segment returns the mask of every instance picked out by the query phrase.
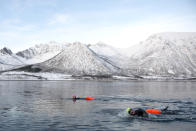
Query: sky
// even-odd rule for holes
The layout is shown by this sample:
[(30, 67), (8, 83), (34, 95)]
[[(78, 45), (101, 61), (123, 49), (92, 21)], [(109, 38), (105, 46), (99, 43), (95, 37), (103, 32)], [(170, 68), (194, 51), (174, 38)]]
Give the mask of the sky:
[(127, 48), (144, 40), (149, 36), (156, 33), (165, 32), (196, 32), (196, 0), (0, 0), (0, 48), (7, 47), (15, 52), (34, 46), (35, 44), (46, 43), (51, 41), (64, 42), (74, 42), (78, 41), (87, 44), (94, 44), (98, 42), (102, 42), (118, 48)]

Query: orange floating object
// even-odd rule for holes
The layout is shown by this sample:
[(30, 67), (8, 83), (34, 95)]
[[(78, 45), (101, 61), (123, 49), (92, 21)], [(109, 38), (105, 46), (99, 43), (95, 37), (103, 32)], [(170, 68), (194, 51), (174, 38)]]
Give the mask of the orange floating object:
[(84, 98), (87, 100), (93, 100), (94, 98), (87, 96)]
[(157, 109), (146, 109), (146, 112), (149, 113), (157, 114), (161, 114), (161, 111)]

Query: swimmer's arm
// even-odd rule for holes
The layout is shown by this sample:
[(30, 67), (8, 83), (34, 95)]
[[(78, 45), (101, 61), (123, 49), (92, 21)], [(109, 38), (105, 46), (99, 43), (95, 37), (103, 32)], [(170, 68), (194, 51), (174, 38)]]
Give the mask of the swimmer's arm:
[(169, 108), (168, 107), (167, 105), (164, 109), (161, 109), (161, 111), (165, 111)]

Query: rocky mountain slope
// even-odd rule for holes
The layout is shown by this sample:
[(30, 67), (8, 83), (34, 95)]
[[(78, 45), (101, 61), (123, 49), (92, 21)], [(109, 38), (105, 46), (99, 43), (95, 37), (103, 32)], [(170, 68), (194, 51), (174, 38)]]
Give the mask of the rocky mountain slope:
[(44, 72), (57, 73), (62, 73), (77, 76), (109, 76), (120, 75), (124, 77), (131, 76), (129, 77), (146, 78), (149, 76), (156, 77), (165, 77), (172, 78), (170, 77), (181, 78), (192, 78), (196, 77), (196, 33), (183, 33), (168, 32), (164, 33), (160, 33), (150, 36), (147, 40), (140, 43), (128, 49), (129, 55), (124, 55), (121, 50), (105, 44), (100, 43), (93, 45), (88, 45), (82, 44), (78, 42), (71, 44), (66, 43), (62, 44), (53, 42), (46, 44), (41, 44), (23, 51), (17, 53), (17, 55), (7, 48), (0, 49), (0, 70), (8, 70), (17, 68), (20, 70), (14, 70), (17, 71)]
[(150, 36), (147, 40), (132, 48), (132, 53), (131, 51), (130, 58), (129, 69), (133, 72), (139, 75), (150, 75), (171, 76), (177, 76), (191, 77), (196, 76), (196, 33), (175, 33), (169, 32), (171, 33), (160, 33)]
[(25, 59), (25, 63), (29, 64), (33, 64), (43, 62), (53, 57), (59, 53), (70, 44), (66, 43), (62, 43), (52, 42), (48, 42), (50, 43), (35, 45), (35, 46), (30, 48), (16, 53), (16, 55), (17, 55)]
[(66, 73), (74, 75), (79, 75), (102, 76), (109, 76), (113, 74), (118, 72), (119, 68), (106, 61), (100, 57), (94, 52), (85, 45), (77, 42), (78, 43), (75, 43), (71, 44), (60, 53), (54, 57), (42, 63), (31, 66), (31, 69), (35, 69), (44, 72), (57, 72)]
[(5, 47), (4, 48), (0, 50), (0, 71), (6, 70), (9, 69), (18, 68), (16, 67), (23, 66), (24, 64), (24, 63), (22, 59), (22, 58), (19, 57), (13, 53), (12, 52), (11, 50)]
[(121, 68), (122, 70), (127, 64), (128, 57), (121, 52), (122, 51), (118, 49), (113, 47), (100, 42), (94, 45), (88, 45), (88, 47), (96, 53), (100, 57), (113, 64), (114, 65), (115, 65)]

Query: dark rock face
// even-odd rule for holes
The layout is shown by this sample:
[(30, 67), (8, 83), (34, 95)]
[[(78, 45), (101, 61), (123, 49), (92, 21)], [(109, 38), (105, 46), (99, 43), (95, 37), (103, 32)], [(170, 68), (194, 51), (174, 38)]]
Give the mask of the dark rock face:
[(5, 54), (13, 55), (11, 54), (13, 54), (11, 50), (6, 47), (4, 47), (4, 48), (0, 50), (0, 53)]
[(32, 49), (26, 49), (26, 50), (16, 53), (16, 55), (17, 55), (24, 58), (29, 59), (33, 57), (35, 54), (36, 56), (36, 51)]

